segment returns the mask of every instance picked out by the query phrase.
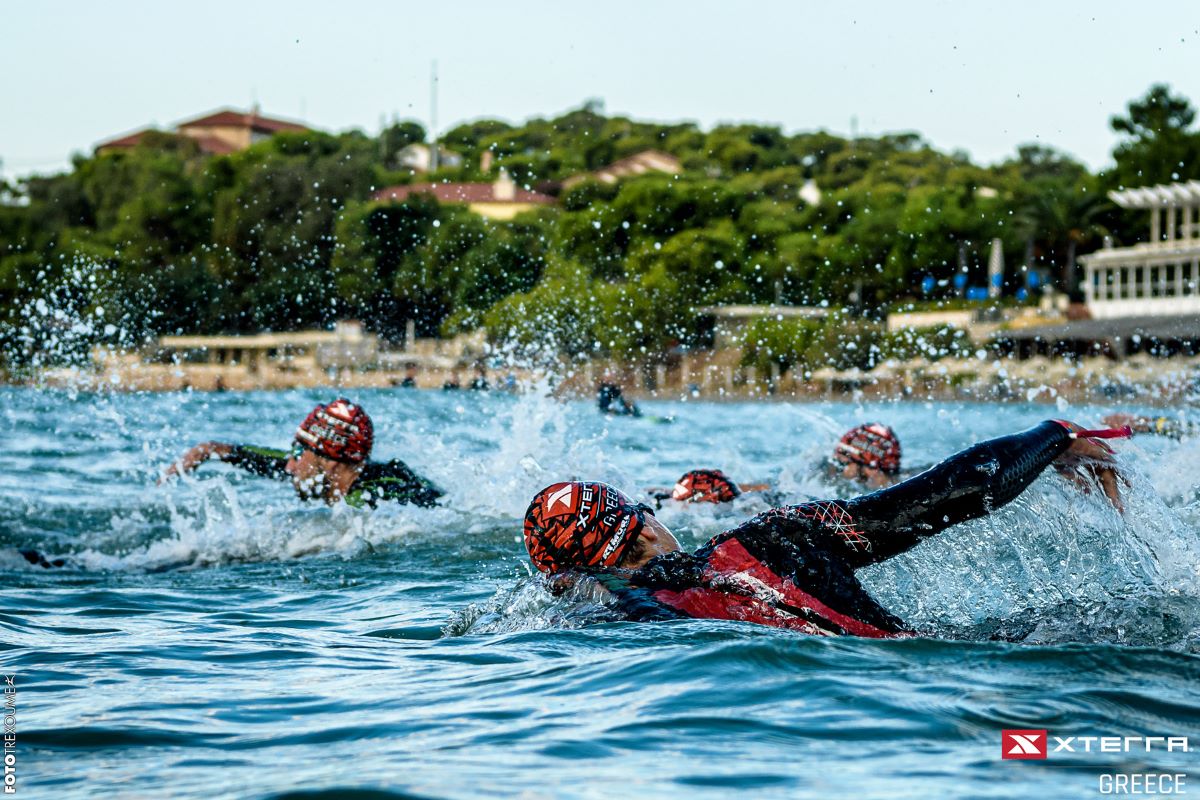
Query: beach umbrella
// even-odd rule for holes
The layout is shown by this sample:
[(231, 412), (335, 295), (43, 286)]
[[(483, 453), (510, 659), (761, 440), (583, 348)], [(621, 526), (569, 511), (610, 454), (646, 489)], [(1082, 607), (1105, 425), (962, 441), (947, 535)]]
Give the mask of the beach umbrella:
[(982, 365), (980, 362), (973, 359), (962, 359), (953, 357), (940, 360), (937, 365), (947, 374), (956, 375), (977, 374), (981, 371)]
[(814, 381), (831, 381), (838, 377), (839, 373), (831, 367), (823, 367), (811, 373), (810, 379)]
[(1037, 357), (1027, 360), (1014, 362), (1008, 368), (1011, 376), (1015, 379), (1023, 381), (1029, 381), (1037, 378), (1045, 373), (1049, 365), (1048, 359)]
[(857, 367), (853, 367), (849, 369), (840, 371), (837, 376), (838, 379), (844, 381), (863, 382), (867, 377), (867, 373)]
[(988, 298), (995, 299), (1000, 297), (1003, 282), (1004, 264), (1003, 246), (1000, 238), (993, 238), (989, 257), (988, 282)]
[(1078, 372), (1077, 368), (1074, 364), (1062, 359), (1053, 359), (1047, 364), (1045, 372), (1047, 379), (1060, 380), (1070, 377)]
[(921, 374), (929, 370), (934, 364), (927, 358), (922, 356), (904, 362), (904, 368), (909, 371)]
[(869, 376), (877, 380), (885, 380), (890, 379), (896, 376), (897, 372), (895, 368), (894, 362), (883, 362), (878, 364), (869, 372)]

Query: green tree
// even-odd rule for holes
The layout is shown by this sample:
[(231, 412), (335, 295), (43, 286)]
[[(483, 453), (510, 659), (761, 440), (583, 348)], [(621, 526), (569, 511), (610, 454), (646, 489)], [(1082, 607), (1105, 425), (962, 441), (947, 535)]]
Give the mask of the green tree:
[(326, 324), (340, 317), (330, 272), (336, 219), (349, 199), (365, 197), (370, 189), (376, 147), (359, 133), (334, 136), (313, 132), (279, 134), (249, 150), (213, 161), (209, 168), (213, 194), (212, 268), (226, 295), (216, 322), (220, 328), (230, 330), (289, 329)]
[(381, 131), (379, 138), (379, 152), (381, 165), (387, 170), (396, 170), (402, 168), (398, 156), (401, 151), (411, 145), (425, 142), (426, 132), (422, 125), (413, 121), (396, 121)]
[(1122, 137), (1112, 153), (1116, 165), (1109, 177), (1110, 184), (1116, 187), (1137, 187), (1200, 178), (1200, 135), (1190, 129), (1195, 119), (1195, 111), (1187, 98), (1172, 94), (1167, 84), (1154, 84), (1143, 97), (1129, 103), (1126, 116), (1112, 116), (1110, 123), (1112, 130)]

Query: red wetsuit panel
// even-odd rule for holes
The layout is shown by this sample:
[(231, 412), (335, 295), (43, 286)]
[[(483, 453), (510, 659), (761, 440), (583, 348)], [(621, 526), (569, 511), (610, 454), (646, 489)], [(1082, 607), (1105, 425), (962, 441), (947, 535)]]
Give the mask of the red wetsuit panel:
[(751, 554), (735, 539), (729, 539), (716, 546), (709, 556), (706, 572), (709, 579), (720, 578), (751, 593), (747, 595), (703, 587), (676, 592), (665, 590), (654, 592), (654, 597), (669, 606), (697, 618), (733, 619), (795, 629), (818, 635), (835, 635), (835, 631), (803, 618), (779, 606), (784, 605), (804, 610), (853, 635), (872, 638), (891, 638), (897, 635), (835, 611), (788, 580), (780, 576)]
[(677, 592), (666, 590), (654, 591), (653, 598), (693, 618), (737, 620), (797, 630), (812, 635), (837, 635), (808, 621), (776, 608), (757, 598), (732, 594), (705, 587), (699, 587)]

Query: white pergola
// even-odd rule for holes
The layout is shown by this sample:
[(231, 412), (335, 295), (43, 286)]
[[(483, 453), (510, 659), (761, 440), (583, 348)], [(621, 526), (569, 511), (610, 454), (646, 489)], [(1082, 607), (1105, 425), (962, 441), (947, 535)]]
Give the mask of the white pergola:
[(1200, 181), (1192, 181), (1109, 192), (1110, 199), (1124, 209), (1146, 209), (1151, 212), (1149, 241), (1129, 247), (1115, 248), (1108, 246), (1082, 259), (1086, 275), (1083, 289), (1087, 303), (1094, 319), (1136, 316), (1160, 316), (1200, 313)]

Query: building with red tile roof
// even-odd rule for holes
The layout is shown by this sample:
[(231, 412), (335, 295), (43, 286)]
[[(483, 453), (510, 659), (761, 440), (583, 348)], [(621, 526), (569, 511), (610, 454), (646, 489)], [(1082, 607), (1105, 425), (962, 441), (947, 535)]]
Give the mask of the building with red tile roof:
[[(227, 108), (177, 124), (172, 131), (176, 134), (194, 139), (202, 152), (212, 155), (223, 155), (242, 150), (279, 132), (297, 132), (310, 130), (302, 124), (264, 116), (255, 108), (248, 112), (242, 112)], [(131, 148), (141, 143), (145, 135), (156, 129), (148, 128), (97, 144), (95, 150), (97, 154)]]
[(658, 150), (645, 150), (618, 160), (602, 168), (589, 173), (571, 176), (562, 182), (565, 189), (588, 179), (596, 180), (603, 183), (612, 184), (623, 178), (640, 175), (650, 172), (658, 172), (678, 175), (682, 170), (682, 164), (676, 157)]
[(377, 201), (401, 202), (411, 196), (423, 194), (430, 194), (441, 203), (454, 203), (465, 204), (474, 212), (488, 218), (507, 220), (526, 210), (555, 203), (555, 197), (518, 187), (502, 169), (499, 179), (493, 183), (474, 182), (460, 183), (422, 183), (389, 187), (376, 191), (371, 198)]

